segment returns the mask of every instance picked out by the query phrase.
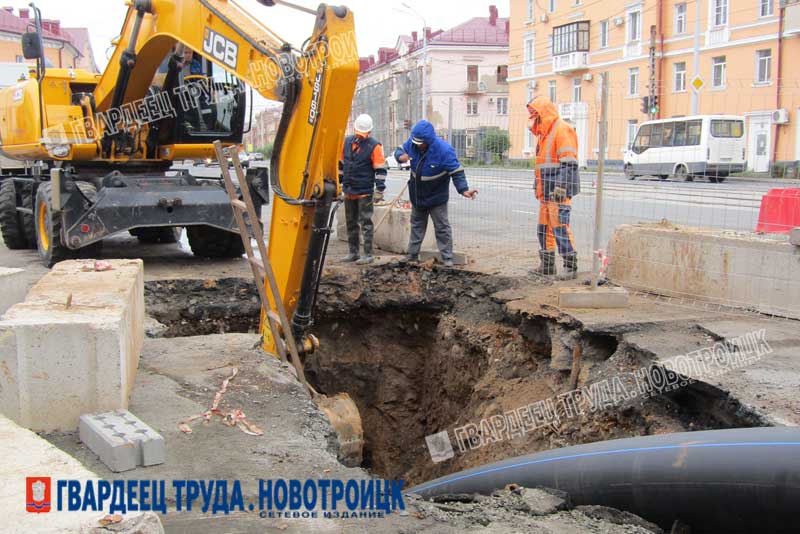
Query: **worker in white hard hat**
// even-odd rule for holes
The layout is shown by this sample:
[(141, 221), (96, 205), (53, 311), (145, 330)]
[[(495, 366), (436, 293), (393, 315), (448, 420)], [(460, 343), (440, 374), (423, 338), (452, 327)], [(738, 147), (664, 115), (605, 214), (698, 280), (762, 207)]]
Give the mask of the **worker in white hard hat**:
[[(374, 202), (382, 201), (386, 185), (387, 167), (382, 146), (379, 142), (370, 136), (373, 129), (373, 120), (368, 114), (360, 114), (354, 122), (355, 135), (346, 137), (342, 153), (342, 185), (345, 198), (345, 211), (349, 248), (349, 254), (341, 261), (348, 262), (355, 262), (360, 265), (370, 264), (375, 260), (372, 254), (373, 234), (373, 214)], [(363, 254), (359, 254), (360, 239), (363, 233)]]

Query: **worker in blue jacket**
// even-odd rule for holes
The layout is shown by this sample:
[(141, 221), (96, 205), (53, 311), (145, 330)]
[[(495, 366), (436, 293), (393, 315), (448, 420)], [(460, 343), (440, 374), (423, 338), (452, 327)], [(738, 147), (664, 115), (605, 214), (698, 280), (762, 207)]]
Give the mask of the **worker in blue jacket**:
[(412, 205), (411, 224), (411, 231), (406, 261), (412, 262), (417, 261), (421, 245), (426, 233), (429, 217), (433, 220), (436, 239), (442, 262), (447, 266), (453, 266), (453, 249), (452, 230), (448, 217), (449, 186), (451, 179), (458, 193), (469, 199), (474, 199), (478, 190), (470, 190), (467, 181), (464, 170), (457, 158), (454, 148), (447, 142), (437, 137), (434, 127), (430, 122), (423, 120), (413, 126), (410, 139), (395, 151), (395, 159), (401, 163), (410, 162), (411, 175), (408, 184), (410, 200)]

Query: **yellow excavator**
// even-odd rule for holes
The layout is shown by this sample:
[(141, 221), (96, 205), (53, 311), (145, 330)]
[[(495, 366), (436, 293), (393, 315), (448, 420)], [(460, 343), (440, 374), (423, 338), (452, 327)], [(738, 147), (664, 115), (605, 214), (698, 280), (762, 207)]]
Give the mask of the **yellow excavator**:
[[(210, 257), (242, 256), (244, 246), (222, 181), (166, 172), (175, 160), (214, 158), (214, 140), (228, 147), (241, 144), (245, 127), (248, 91), (284, 103), (267, 181), (248, 175), (243, 185), (259, 203), (267, 202), (270, 188), (274, 194), (268, 253), (296, 345), (314, 350), (315, 340), (307, 334), (327, 244), (332, 203), (339, 197), (338, 163), (358, 71), (353, 15), (347, 8), (324, 5), (314, 11), (279, 0), (257, 0), (266, 6), (281, 4), (313, 14), (315, 21), (311, 35), (299, 49), (290, 45), (233, 0), (130, 0), (126, 18), (107, 69), (102, 74), (47, 67), (39, 10), (32, 4), (36, 26), (22, 36), (24, 58), (37, 61), (28, 79), (0, 91), (0, 152), (6, 157), (29, 162), (28, 172), (5, 177), (0, 185), (0, 231), (10, 249), (37, 248), (46, 266), (80, 254), (94, 254), (103, 238), (126, 231), (156, 240), (174, 239), (175, 228), (185, 228), (194, 254)], [(275, 343), (263, 319), (264, 349), (274, 353)]]

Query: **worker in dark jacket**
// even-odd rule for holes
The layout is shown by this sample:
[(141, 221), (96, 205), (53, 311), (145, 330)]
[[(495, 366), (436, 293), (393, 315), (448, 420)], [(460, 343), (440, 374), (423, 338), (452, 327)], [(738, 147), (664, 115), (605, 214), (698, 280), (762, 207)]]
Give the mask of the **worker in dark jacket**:
[(417, 261), (421, 245), (426, 233), (429, 217), (433, 220), (436, 239), (442, 262), (447, 266), (453, 266), (453, 250), (452, 231), (448, 218), (449, 187), (451, 179), (458, 193), (467, 198), (474, 199), (478, 191), (469, 189), (464, 169), (459, 162), (453, 147), (445, 141), (437, 137), (433, 126), (430, 122), (422, 120), (412, 128), (411, 138), (395, 151), (395, 157), (399, 163), (410, 161), (411, 175), (408, 183), (410, 200), (412, 205), (411, 224), (411, 232), (406, 261)]
[[(355, 135), (346, 137), (342, 154), (342, 185), (345, 198), (345, 211), (349, 248), (349, 254), (341, 261), (348, 262), (355, 262), (360, 265), (370, 264), (375, 260), (372, 254), (373, 240), (373, 220), (374, 202), (382, 200), (386, 185), (387, 168), (382, 145), (370, 136), (373, 126), (373, 120), (369, 115), (363, 114), (356, 118), (354, 125)], [(359, 256), (360, 233), (363, 233), (363, 254)]]

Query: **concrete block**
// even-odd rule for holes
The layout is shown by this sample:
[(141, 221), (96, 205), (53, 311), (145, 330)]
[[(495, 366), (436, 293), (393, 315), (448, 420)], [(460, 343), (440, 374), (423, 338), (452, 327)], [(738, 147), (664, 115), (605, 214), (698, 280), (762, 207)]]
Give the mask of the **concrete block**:
[(697, 228), (680, 227), (660, 223), (652, 224), (622, 225), (616, 228), (609, 245), (609, 280), (628, 288), (677, 298), (701, 301), (731, 307), (743, 308), (800, 320), (800, 250), (783, 239), (770, 239), (756, 235)]
[(800, 227), (795, 227), (797, 228), (793, 228), (790, 234), (790, 242), (791, 244), (796, 246), (800, 246)]
[(92, 450), (109, 469), (115, 472), (127, 471), (140, 466), (149, 466), (164, 463), (166, 454), (164, 438), (158, 433), (125, 409), (112, 412), (84, 415), (80, 416), (79, 431), (80, 440)]
[[(438, 250), (421, 250), (419, 256), (420, 261), (427, 261), (431, 259), (434, 259), (441, 262), (441, 256)], [(464, 252), (454, 251), (453, 256), (453, 261), (455, 265), (466, 265), (468, 262), (468, 257)]]
[(24, 300), (27, 290), (27, 285), (23, 277), (24, 273), (22, 269), (0, 267), (0, 317), (10, 308), (14, 305)]
[(133, 387), (144, 335), (143, 265), (141, 260), (111, 260), (112, 270), (101, 272), (93, 271), (93, 262), (70, 261), (59, 264), (30, 290), (25, 302), (13, 306), (0, 321), (0, 410), (20, 425), (36, 431), (73, 431), (77, 429), (80, 415), (127, 408), (129, 396)]
[[(410, 224), (411, 208), (395, 208), (389, 214), (384, 222), (376, 231), (374, 237), (374, 246), (381, 250), (398, 254), (407, 254), (410, 234)], [(337, 236), (340, 241), (347, 242), (346, 218), (343, 207), (337, 213)], [(432, 222), (429, 222), (428, 230), (422, 244), (422, 250), (437, 250)], [(374, 209), (373, 222), (376, 226), (382, 219), (389, 207), (388, 205), (376, 205)]]
[[(61, 480), (95, 481), (95, 489), (98, 477), (71, 456), (32, 432), (17, 425), (0, 414), (0, 515), (3, 532), (18, 532), (22, 533), (45, 532), (53, 534), (111, 532), (112, 526), (107, 530), (99, 526), (97, 519), (110, 512), (110, 500), (107, 500), (103, 512), (92, 511), (56, 513), (57, 499), (56, 481)], [(159, 514), (152, 512), (129, 512), (124, 514), (122, 522), (113, 526), (114, 533), (160, 534), (164, 533)], [(26, 477), (40, 477), (51, 478), (51, 489), (49, 498), (51, 513), (26, 513)]]
[(626, 308), (629, 304), (629, 294), (624, 288), (618, 287), (604, 287), (593, 289), (589, 287), (581, 287), (559, 288), (559, 307), (566, 308), (588, 308), (595, 309)]

